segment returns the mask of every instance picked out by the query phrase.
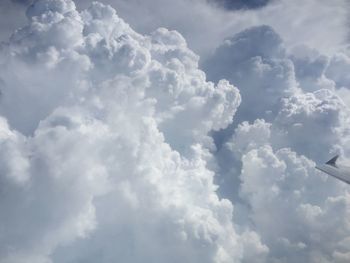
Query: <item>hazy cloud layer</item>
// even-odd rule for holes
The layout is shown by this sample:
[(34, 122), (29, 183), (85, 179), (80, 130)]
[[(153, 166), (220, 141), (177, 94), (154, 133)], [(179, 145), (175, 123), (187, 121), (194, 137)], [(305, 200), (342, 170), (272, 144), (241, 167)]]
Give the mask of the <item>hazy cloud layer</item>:
[(25, 5), (29, 5), (33, 3), (33, 0), (11, 0), (12, 2)]
[(15, 30), (22, 26), (26, 23), (25, 11), (25, 7), (24, 5), (16, 4), (10, 0), (2, 0), (4, 1), (0, 1), (0, 42), (3, 41), (7, 40)]

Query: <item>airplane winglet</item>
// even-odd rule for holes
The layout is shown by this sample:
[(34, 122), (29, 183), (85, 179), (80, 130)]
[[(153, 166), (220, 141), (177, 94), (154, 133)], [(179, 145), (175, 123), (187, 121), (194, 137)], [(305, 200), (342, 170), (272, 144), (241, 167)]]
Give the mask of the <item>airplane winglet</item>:
[(327, 162), (326, 163), (326, 164), (336, 167), (336, 162), (339, 156), (340, 155), (336, 155), (336, 156), (332, 158), (332, 159)]

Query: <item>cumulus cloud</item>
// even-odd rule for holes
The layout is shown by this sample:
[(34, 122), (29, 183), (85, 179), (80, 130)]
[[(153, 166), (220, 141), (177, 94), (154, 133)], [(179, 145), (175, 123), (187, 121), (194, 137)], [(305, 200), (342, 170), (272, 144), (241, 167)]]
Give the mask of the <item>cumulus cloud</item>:
[[(213, 56), (205, 62), (204, 67), (208, 74), (209, 79), (216, 80), (225, 78), (239, 87), (242, 98), (242, 102), (235, 118), (235, 125), (242, 121), (252, 122), (257, 119), (263, 119), (276, 124), (275, 134), (273, 135), (279, 143), (283, 143), (283, 137), (288, 138), (285, 146), (292, 147), (299, 152), (320, 161), (332, 146), (334, 151), (339, 150), (338, 144), (347, 132), (346, 124), (349, 117), (349, 109), (345, 102), (338, 96), (338, 90), (345, 87), (338, 84), (335, 76), (333, 80), (330, 74), (334, 56), (321, 55), (317, 52), (304, 47), (298, 48), (291, 53), (284, 48), (283, 42), (276, 32), (269, 26), (261, 26), (247, 29), (227, 40), (218, 48)], [(313, 150), (316, 145), (320, 147), (324, 145), (318, 156), (312, 155), (317, 152)], [(309, 151), (305, 147), (306, 139), (310, 147)], [(283, 132), (288, 129), (288, 134)]]
[(330, 58), (329, 64), (324, 73), (325, 76), (333, 81), (335, 86), (336, 86), (336, 90), (338, 94), (344, 101), (347, 105), (350, 105), (350, 80), (347, 74), (346, 73), (349, 68), (350, 64), (350, 60), (349, 55), (345, 52), (341, 53), (337, 53)]
[(336, 74), (336, 67), (346, 70), (346, 54), (324, 55), (313, 49), (303, 46), (290, 50), (286, 49), (282, 39), (270, 26), (260, 26), (246, 30), (225, 41), (216, 51), (212, 58), (208, 59), (204, 66), (211, 80), (225, 78), (239, 87), (242, 97), (242, 103), (230, 127), (216, 134), (219, 152), (216, 156), (219, 174), (220, 194), (231, 199), (241, 214), (240, 226), (248, 226), (257, 233), (269, 250), (266, 262), (334, 262), (347, 260), (348, 249), (344, 248), (350, 229), (348, 228), (349, 194), (345, 185), (316, 171), (314, 167), (316, 162), (322, 162), (330, 158), (333, 154), (340, 153), (344, 158), (349, 157), (349, 123), (350, 115), (349, 104), (339, 96), (339, 90), (347, 89), (347, 80)]
[[(350, 64), (347, 52), (339, 48), (345, 38), (344, 19), (346, 15), (345, 2), (340, 0), (336, 4), (325, 1), (271, 1), (262, 9), (229, 12), (205, 1), (129, 1), (107, 0), (143, 34), (137, 33), (109, 6), (96, 2), (88, 6), (88, 1), (77, 1), (78, 9), (72, 0), (37, 0), (26, 11), (26, 21), (0, 46), (0, 153), (1, 207), (5, 213), (0, 214), (0, 262), (12, 263), (31, 262), (184, 262), (347, 262), (349, 257), (349, 194), (345, 185), (316, 171), (315, 162), (324, 161), (335, 153), (350, 157), (349, 79), (345, 76)], [(159, 25), (177, 29), (186, 36), (163, 27), (156, 29)], [(325, 16), (334, 18), (318, 26)], [(188, 45), (201, 53), (202, 60)], [(208, 55), (219, 45), (214, 54)]]
[[(127, 1), (119, 0), (100, 0), (115, 7), (120, 15), (128, 21), (133, 27), (142, 32), (149, 32), (162, 26), (179, 31), (187, 39), (189, 46), (202, 56), (208, 56), (224, 39), (250, 27), (265, 24), (274, 28), (283, 38), (289, 48), (298, 44), (304, 44), (328, 53), (345, 45), (348, 37), (348, 2), (344, 0), (337, 0), (330, 2), (326, 0), (298, 0), (294, 1), (282, 0), (273, 1), (255, 0), (242, 1), (238, 0), (229, 1), (223, 0), (193, 0), (189, 1), (185, 0), (172, 1), (168, 0), (151, 0), (143, 1), (131, 0)], [(226, 7), (253, 6), (266, 3), (265, 8), (249, 9), (227, 9), (220, 7), (220, 3), (226, 3)], [(86, 7), (90, 1), (86, 0), (78, 0), (76, 4), (80, 7)]]
[[(145, 1), (131, 0), (127, 1), (121, 0), (101, 0), (104, 4), (109, 4), (117, 10), (119, 15), (127, 21), (139, 32), (148, 34), (160, 27), (164, 27), (179, 31), (188, 41), (190, 47), (203, 57), (207, 57), (225, 39), (246, 28), (263, 24), (272, 26), (283, 38), (288, 47), (292, 47), (298, 44), (305, 44), (323, 51), (329, 53), (345, 45), (348, 35), (348, 2), (344, 0), (337, 0), (330, 2), (326, 0), (310, 0), (306, 1), (300, 0), (293, 1), (281, 0), (276, 1), (256, 0), (243, 1), (239, 0), (228, 1), (224, 0), (180, 0), (176, 1), (166, 0), (149, 0)], [(7, 25), (0, 36), (0, 40), (5, 40), (10, 32), (26, 24), (21, 8), (26, 5), (10, 4), (12, 0), (4, 0), (0, 3), (1, 21), (0, 25)], [(76, 0), (77, 8), (82, 11), (90, 6), (91, 0)], [(264, 8), (254, 8), (262, 5)]]
[(335, 185), (335, 181), (327, 180), (314, 170), (314, 163), (286, 148), (274, 151), (267, 145), (248, 151), (242, 158), (243, 165), (241, 177), (242, 181), (241, 195), (244, 200), (248, 200), (251, 207), (251, 219), (270, 249), (271, 261), (282, 262), (297, 262), (301, 261), (310, 262), (335, 262), (334, 254), (347, 252), (341, 244), (346, 241), (349, 234), (348, 222), (349, 206), (349, 196), (344, 186)]
[(212, 58), (205, 62), (204, 67), (205, 71), (208, 72), (208, 78), (216, 81), (224, 77), (228, 79), (240, 88), (241, 94), (243, 100), (239, 110), (240, 112), (239, 116), (243, 116), (247, 120), (253, 120), (260, 117), (270, 118), (277, 113), (278, 106), (280, 98), (286, 96), (296, 88), (293, 65), (289, 59), (285, 56), (285, 50), (280, 37), (271, 27), (264, 26), (250, 28), (237, 34), (232, 38), (225, 41), (223, 45), (218, 48)]
[(241, 101), (238, 89), (223, 79), (216, 84), (207, 81), (204, 73), (198, 69), (198, 57), (188, 48), (185, 40), (179, 33), (162, 28), (149, 35), (138, 34), (118, 16), (113, 8), (96, 2), (79, 14), (72, 0), (37, 0), (26, 11), (28, 24), (13, 34), (9, 41), (2, 44), (0, 53), (1, 103), (0, 161), (1, 199), (0, 204), (4, 212), (0, 216), (0, 261), (8, 263), (17, 262), (109, 262), (114, 261), (135, 262), (239, 262), (244, 255), (256, 255), (261, 258), (266, 257), (268, 250), (254, 231), (248, 229), (241, 235), (232, 223), (233, 207), (232, 202), (217, 197), (214, 173), (210, 169), (212, 156), (208, 149), (213, 147), (209, 131), (227, 128)]

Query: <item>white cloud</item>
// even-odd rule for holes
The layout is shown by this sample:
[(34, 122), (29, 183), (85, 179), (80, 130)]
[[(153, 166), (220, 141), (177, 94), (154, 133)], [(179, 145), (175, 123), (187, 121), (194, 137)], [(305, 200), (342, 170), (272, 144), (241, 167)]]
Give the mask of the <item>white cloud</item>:
[(299, 261), (312, 262), (319, 262), (319, 260), (327, 262), (335, 262), (334, 252), (344, 252), (344, 248), (340, 244), (349, 236), (348, 219), (349, 210), (348, 208), (349, 198), (345, 187), (334, 180), (326, 178), (314, 170), (314, 163), (303, 157), (285, 148), (280, 149), (274, 152), (270, 146), (266, 145), (247, 152), (242, 159), (243, 164), (241, 178), (242, 182), (241, 195), (244, 200), (248, 202), (251, 207), (250, 217), (257, 231), (270, 250), (270, 261), (283, 262), (295, 262)]
[[(247, 28), (264, 24), (271, 26), (282, 36), (289, 48), (299, 44), (304, 44), (328, 53), (333, 51), (346, 44), (348, 33), (348, 2), (344, 0), (337, 0), (330, 2), (326, 0), (300, 0), (290, 1), (286, 0), (270, 1), (264, 8), (252, 10), (229, 10), (218, 7), (214, 1), (200, 0), (179, 0), (175, 1), (167, 0), (151, 0), (143, 1), (131, 0), (127, 1), (119, 0), (100, 0), (115, 7), (121, 17), (125, 18), (134, 28), (141, 32), (150, 32), (159, 27), (164, 27), (177, 30), (184, 35), (190, 47), (203, 56), (209, 55), (226, 38)], [(78, 7), (83, 8), (89, 6), (90, 0), (77, 0)], [(261, 1), (243, 1), (247, 2), (263, 2)]]
[(253, 231), (249, 231), (241, 237), (235, 229), (232, 221), (233, 205), (228, 200), (220, 199), (216, 193), (217, 186), (213, 182), (214, 173), (208, 169), (212, 158), (206, 146), (211, 147), (210, 131), (228, 127), (240, 102), (239, 90), (223, 79), (216, 85), (205, 80), (205, 74), (198, 69), (198, 57), (188, 48), (182, 36), (178, 32), (159, 29), (149, 36), (138, 34), (119, 18), (111, 7), (96, 3), (82, 13), (78, 13), (73, 2), (69, 0), (39, 0), (27, 10), (28, 25), (14, 34), (9, 42), (1, 46), (0, 72), (2, 97), (1, 110), (1, 143), (0, 154), (1, 206), (4, 212), (0, 217), (0, 261), (8, 263), (30, 262), (109, 262), (113, 261), (134, 262), (238, 262), (242, 257), (246, 245), (252, 254), (266, 256), (268, 250)]
[[(4, 212), (0, 216), (0, 262), (126, 262), (340, 262), (348, 259), (349, 193), (344, 185), (314, 170), (314, 161), (324, 160), (337, 151), (348, 157), (350, 152), (348, 93), (349, 82), (346, 75), (349, 63), (347, 53), (339, 50), (347, 33), (344, 22), (347, 15), (344, 1), (276, 1), (259, 10), (233, 12), (214, 7), (205, 1), (108, 1), (118, 8), (118, 13), (144, 34), (137, 33), (117, 15), (113, 8), (97, 3), (79, 13), (71, 0), (39, 0), (27, 11), (28, 23), (0, 47), (0, 147), (1, 206)], [(204, 66), (213, 83), (206, 80), (206, 74), (198, 68), (200, 57), (188, 48), (187, 43), (202, 55), (207, 56), (227, 37), (246, 28), (222, 44)], [(231, 138), (217, 154), (210, 134), (214, 132)], [(230, 197), (231, 201), (219, 198), (214, 178), (220, 183), (220, 192)], [(81, 9), (87, 2), (77, 1)], [(158, 26), (179, 30), (185, 37), (175, 31)], [(308, 46), (292, 48), (301, 43)]]
[[(346, 45), (348, 34), (348, 2), (344, 0), (337, 0), (330, 2), (326, 0), (300, 0), (290, 1), (286, 0), (270, 1), (233, 1), (237, 3), (244, 2), (250, 4), (269, 2), (264, 8), (249, 10), (230, 10), (219, 7), (221, 0), (179, 0), (175, 1), (167, 0), (148, 0), (144, 1), (132, 0), (127, 1), (121, 0), (101, 0), (104, 4), (109, 4), (117, 10), (119, 15), (131, 24), (138, 32), (149, 33), (160, 27), (164, 27), (179, 31), (188, 41), (190, 47), (203, 57), (210, 55), (216, 47), (220, 45), (224, 39), (252, 26), (264, 24), (272, 26), (283, 38), (289, 48), (300, 44), (305, 44), (328, 54)], [(3, 0), (3, 6), (0, 10), (9, 10), (0, 16), (1, 21), (0, 25), (6, 25), (0, 35), (0, 40), (6, 40), (11, 31), (26, 23), (23, 14), (24, 5), (10, 4), (11, 0)], [(89, 7), (92, 2), (91, 0), (75, 0), (79, 10), (83, 10)]]
[[(231, 136), (227, 143), (223, 145), (216, 157), (219, 167), (221, 194), (231, 198), (244, 220), (237, 221), (240, 227), (248, 227), (255, 232), (270, 251), (265, 262), (336, 262), (347, 257), (348, 250), (342, 245), (346, 240), (350, 230), (348, 226), (349, 196), (346, 185), (317, 171), (314, 167), (316, 162), (325, 161), (337, 152), (348, 158), (350, 136), (348, 127), (350, 116), (349, 105), (337, 95), (339, 87), (344, 88), (347, 84), (339, 85), (339, 76), (330, 73), (335, 59), (342, 55), (331, 56), (323, 55), (305, 46), (290, 51), (286, 50), (280, 37), (270, 27), (262, 26), (248, 29), (226, 41), (206, 63), (205, 67), (211, 79), (226, 78), (241, 89), (242, 103), (235, 117), (235, 123), (226, 130), (219, 133), (215, 136)], [(336, 65), (345, 71), (347, 64), (343, 61)], [(229, 182), (231, 187), (231, 192), (227, 190)]]

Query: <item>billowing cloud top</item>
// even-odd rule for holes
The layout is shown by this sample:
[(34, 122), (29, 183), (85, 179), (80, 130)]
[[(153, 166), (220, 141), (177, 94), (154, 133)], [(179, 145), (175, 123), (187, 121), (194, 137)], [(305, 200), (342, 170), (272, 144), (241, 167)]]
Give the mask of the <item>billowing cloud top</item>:
[(219, 166), (221, 196), (227, 196), (238, 205), (240, 217), (244, 219), (243, 226), (249, 222), (253, 225), (252, 229), (258, 233), (269, 249), (268, 262), (346, 262), (350, 259), (348, 249), (344, 247), (349, 238), (348, 218), (350, 199), (346, 186), (317, 172), (314, 161), (321, 162), (340, 152), (343, 157), (349, 157), (349, 131), (350, 111), (346, 101), (339, 97), (340, 91), (349, 94), (349, 83), (340, 72), (348, 66), (346, 54), (338, 54), (328, 57), (306, 47), (299, 47), (291, 51), (287, 51), (281, 39), (270, 26), (260, 26), (248, 29), (225, 41), (203, 65), (211, 79), (227, 78), (231, 82), (239, 87), (242, 97), (242, 102), (236, 114), (234, 123), (227, 129), (216, 134), (217, 138), (224, 137), (228, 138), (226, 143), (218, 146), (222, 148), (216, 156)]
[(151, 262), (158, 263), (199, 262), (203, 263), (262, 262), (349, 262), (350, 196), (346, 186), (321, 174), (314, 169), (315, 161), (325, 160), (333, 154), (340, 153), (345, 157), (350, 157), (350, 115), (348, 102), (350, 81), (345, 74), (350, 67), (350, 60), (346, 52), (324, 55), (303, 45), (290, 50), (274, 28), (264, 25), (247, 28), (224, 41), (199, 69), (199, 56), (189, 49), (183, 36), (176, 31), (160, 28), (149, 34), (136, 33), (110, 6), (95, 2), (80, 12), (72, 0), (37, 0), (26, 10), (27, 24), (12, 34), (11, 38), (0, 45), (0, 209), (0, 263), (36, 262), (40, 263), (61, 262)]
[(1, 128), (0, 139), (1, 201), (2, 212), (0, 218), (0, 262), (109, 262), (113, 261), (134, 262), (231, 262), (240, 258), (242, 253), (239, 237), (233, 228), (231, 202), (217, 198), (212, 173), (207, 167), (210, 155), (204, 146), (212, 147), (208, 131), (225, 128), (230, 122), (240, 102), (238, 89), (223, 80), (216, 85), (205, 80), (205, 74), (198, 69), (198, 57), (188, 49), (185, 40), (176, 32), (161, 28), (148, 37), (138, 34), (117, 16), (113, 8), (96, 2), (88, 9), (80, 13), (76, 11), (75, 4), (69, 0), (39, 0), (27, 9), (28, 25), (13, 34), (10, 41), (1, 45)]

